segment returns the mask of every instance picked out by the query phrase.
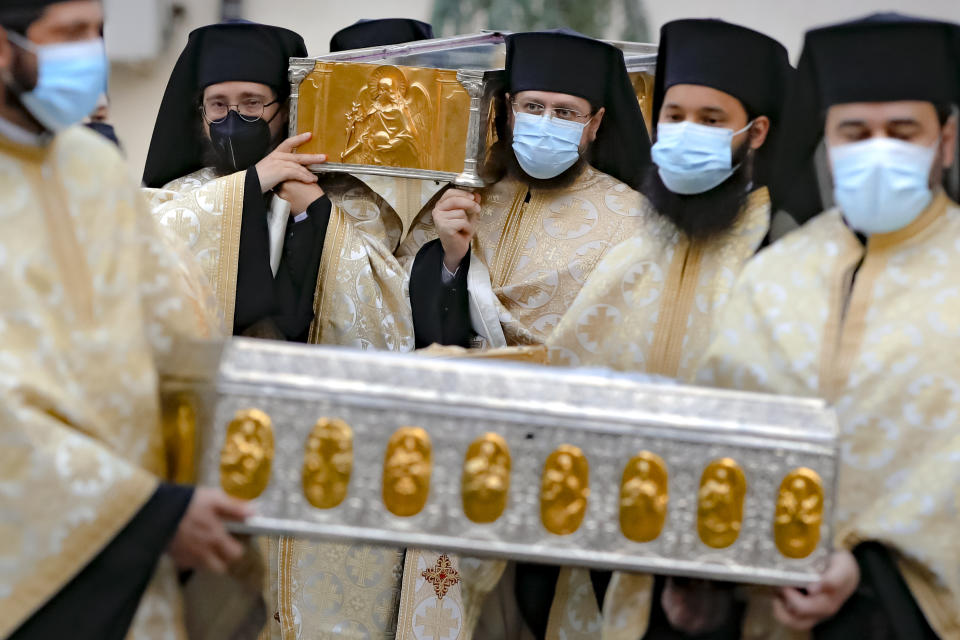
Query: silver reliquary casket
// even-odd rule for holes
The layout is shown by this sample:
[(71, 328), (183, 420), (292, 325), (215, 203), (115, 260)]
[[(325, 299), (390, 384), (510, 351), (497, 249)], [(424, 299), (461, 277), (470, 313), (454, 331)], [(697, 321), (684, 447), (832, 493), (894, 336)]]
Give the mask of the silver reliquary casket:
[(181, 480), (194, 473), (197, 484), (222, 487), (228, 494), (254, 501), (257, 515), (242, 525), (241, 531), (433, 549), (538, 562), (685, 575), (770, 584), (803, 584), (816, 579), (824, 567), (830, 550), (836, 478), (836, 415), (820, 401), (694, 388), (635, 376), (512, 363), (469, 361), (238, 339), (222, 344), (187, 345), (179, 348), (162, 381), (166, 426), (177, 455), (171, 462)]
[[(315, 171), (382, 175), (453, 182), (464, 187), (483, 187), (486, 183), (484, 167), (490, 150), (498, 139), (496, 121), (504, 110), (505, 66), (504, 33), (487, 32), (394, 45), (339, 52), (315, 58), (295, 58), (290, 61), (291, 101), (290, 136), (312, 131), (313, 138), (297, 150), (303, 153), (326, 153), (327, 163), (310, 167)], [(656, 54), (654, 44), (612, 43), (623, 50), (633, 85), (649, 124)]]

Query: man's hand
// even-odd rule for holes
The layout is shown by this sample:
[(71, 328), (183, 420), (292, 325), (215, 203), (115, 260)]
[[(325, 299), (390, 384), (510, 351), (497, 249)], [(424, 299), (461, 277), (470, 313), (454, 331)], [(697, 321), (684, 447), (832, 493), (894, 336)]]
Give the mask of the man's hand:
[(289, 203), (291, 208), (291, 215), (298, 215), (306, 211), (312, 203), (324, 195), (323, 189), (316, 184), (312, 183), (308, 184), (293, 180), (289, 180), (280, 184), (280, 187), (276, 191), (279, 197)]
[(829, 564), (820, 581), (807, 589), (805, 593), (799, 589), (789, 588), (781, 589), (774, 603), (774, 614), (781, 623), (795, 630), (806, 631), (836, 614), (855, 591), (860, 581), (860, 572), (855, 557), (848, 551), (839, 551), (832, 554)]
[(318, 177), (308, 170), (305, 166), (326, 162), (326, 156), (321, 154), (293, 154), (293, 149), (309, 141), (313, 134), (308, 132), (287, 139), (283, 142), (271, 153), (255, 165), (263, 193), (269, 192), (282, 182), (289, 181), (297, 181), (307, 184), (315, 184)]
[(245, 502), (231, 498), (218, 489), (206, 488), (197, 488), (169, 546), (168, 550), (179, 570), (205, 569), (218, 574), (224, 574), (230, 565), (239, 560), (244, 554), (244, 546), (226, 531), (224, 521), (241, 521), (253, 514)]
[(727, 622), (730, 612), (733, 607), (734, 591), (733, 585), (704, 580), (668, 578), (661, 597), (661, 605), (672, 628), (687, 634), (695, 635), (715, 631)]
[(433, 218), (444, 252), (444, 264), (451, 273), (455, 272), (461, 262), (469, 250), (474, 233), (473, 217), (481, 211), (479, 194), (451, 188), (443, 194), (433, 210)]

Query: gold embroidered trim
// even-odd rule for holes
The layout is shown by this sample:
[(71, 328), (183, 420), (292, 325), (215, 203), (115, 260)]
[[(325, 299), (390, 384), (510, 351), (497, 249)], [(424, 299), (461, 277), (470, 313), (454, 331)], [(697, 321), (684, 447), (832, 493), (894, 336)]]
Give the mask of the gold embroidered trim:
[(491, 285), (496, 289), (501, 288), (505, 283), (509, 272), (506, 267), (507, 257), (510, 248), (517, 243), (518, 234), (516, 229), (524, 215), (526, 207), (524, 202), (527, 192), (526, 187), (518, 186), (515, 195), (499, 238), (490, 269)]
[(224, 207), (220, 243), (220, 257), (217, 276), (217, 289), (218, 305), (223, 311), (224, 332), (229, 335), (233, 330), (235, 309), (240, 237), (244, 197), (245, 171), (228, 177), (224, 192)]
[(335, 288), (331, 279), (335, 278), (341, 256), (347, 228), (345, 221), (345, 215), (339, 206), (332, 207), (319, 269), (313, 304), (314, 314), (309, 333), (309, 343), (314, 344), (320, 344), (322, 339), (325, 310), (329, 295)]
[(289, 537), (279, 537), (278, 542), (278, 594), (279, 614), (282, 638), (295, 638), (295, 617), (293, 603), (293, 551), (294, 539)]

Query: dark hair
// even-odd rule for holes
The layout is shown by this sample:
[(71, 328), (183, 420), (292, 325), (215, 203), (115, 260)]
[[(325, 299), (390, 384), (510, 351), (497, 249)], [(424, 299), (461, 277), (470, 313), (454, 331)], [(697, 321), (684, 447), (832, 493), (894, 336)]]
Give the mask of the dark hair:
[(936, 110), (939, 121), (941, 126), (944, 126), (949, 118), (953, 112), (953, 105), (944, 103), (942, 104), (936, 104), (935, 102), (934, 107)]

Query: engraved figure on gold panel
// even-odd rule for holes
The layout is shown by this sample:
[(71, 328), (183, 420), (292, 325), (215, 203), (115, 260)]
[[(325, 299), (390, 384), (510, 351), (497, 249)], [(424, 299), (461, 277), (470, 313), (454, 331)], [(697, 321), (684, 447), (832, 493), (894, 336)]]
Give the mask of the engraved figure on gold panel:
[(490, 523), (496, 521), (502, 514), (506, 506), (510, 481), (511, 457), (507, 443), (500, 435), (489, 433), (474, 441), (468, 448), (465, 458), (462, 479), (462, 497), (464, 513), (472, 521), (478, 523)]
[(251, 500), (259, 496), (265, 489), (269, 481), (274, 451), (274, 438), (271, 419), (266, 413), (257, 409), (237, 411), (233, 420), (229, 423), (220, 459), (220, 471), (221, 485), (225, 492), (232, 496), (242, 499)]
[(807, 468), (798, 468), (787, 475), (781, 483), (777, 500), (774, 525), (774, 539), (779, 550), (786, 557), (798, 559), (807, 557), (815, 550), (819, 542), (823, 511), (823, 496), (822, 481), (816, 472)]
[(403, 517), (412, 516), (420, 512), (425, 505), (428, 497), (432, 465), (432, 445), (428, 434), (424, 429), (417, 427), (402, 427), (395, 432), (388, 443), (384, 463), (382, 494), (385, 506), (392, 514)]
[(629, 461), (623, 472), (620, 499), (620, 526), (624, 536), (635, 542), (648, 542), (657, 538), (662, 530), (666, 517), (668, 500), (668, 476), (666, 466), (662, 458), (650, 452), (643, 451)]
[(541, 519), (544, 526), (549, 532), (558, 535), (567, 535), (577, 531), (584, 517), (590, 492), (589, 485), (589, 468), (587, 459), (579, 448), (569, 445), (561, 445), (558, 449), (551, 453), (544, 466), (541, 489)]
[(733, 544), (739, 536), (743, 517), (743, 503), (746, 491), (746, 483), (743, 471), (735, 461), (728, 457), (711, 462), (703, 472), (698, 497), (698, 533), (704, 544), (713, 548), (724, 548)]
[(391, 166), (424, 167), (430, 163), (426, 155), (429, 151), (429, 129), (432, 113), (430, 97), (422, 86), (416, 83), (409, 85), (401, 69), (391, 66), (380, 66), (372, 72), (367, 85), (361, 90), (350, 111), (346, 116), (347, 126), (347, 137), (346, 148), (340, 155), (340, 161), (361, 164)]
[(346, 497), (353, 466), (353, 431), (344, 421), (337, 419), (321, 418), (307, 438), (302, 474), (302, 483), (305, 496), (312, 506), (322, 509), (328, 509), (338, 506)]

